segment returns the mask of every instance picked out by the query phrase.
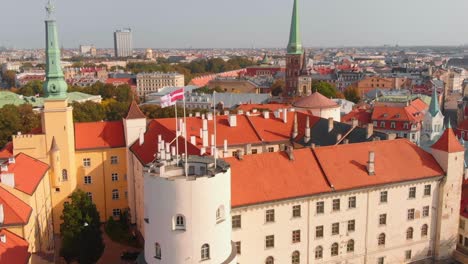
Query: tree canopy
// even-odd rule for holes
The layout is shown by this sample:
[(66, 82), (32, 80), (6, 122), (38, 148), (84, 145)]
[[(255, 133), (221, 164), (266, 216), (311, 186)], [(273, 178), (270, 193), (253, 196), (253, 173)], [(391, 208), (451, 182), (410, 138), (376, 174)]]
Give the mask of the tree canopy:
[(63, 222), (60, 226), (61, 245), (60, 254), (68, 263), (76, 261), (82, 264), (87, 264), (96, 263), (104, 251), (104, 244), (102, 238), (102, 233), (100, 227), (100, 217), (96, 207), (86, 193), (80, 190), (77, 190), (71, 194), (71, 201), (65, 203), (61, 218)]
[(5, 83), (11, 88), (16, 86), (16, 72), (11, 70), (9, 70), (2, 74), (2, 78)]
[(358, 103), (361, 99), (359, 95), (358, 89), (355, 87), (349, 87), (344, 90), (344, 95), (346, 99), (347, 100), (351, 101), (355, 103)]
[(285, 81), (282, 79), (278, 79), (272, 84), (271, 89), (271, 93), (273, 96), (277, 96), (281, 95), (285, 86)]
[(317, 82), (318, 81), (313, 81), (312, 84), (312, 92), (316, 92), (317, 91), (326, 97), (331, 98), (336, 98), (337, 96), (337, 92), (336, 88), (332, 85), (326, 82), (321, 81)]
[(6, 105), (0, 108), (0, 147), (4, 146), (7, 142), (11, 140), (12, 135), (17, 134), (18, 131), (24, 134), (30, 133), (34, 129), (40, 127), (40, 115), (34, 112), (31, 105), (27, 104), (24, 104), (19, 106), (11, 105)]

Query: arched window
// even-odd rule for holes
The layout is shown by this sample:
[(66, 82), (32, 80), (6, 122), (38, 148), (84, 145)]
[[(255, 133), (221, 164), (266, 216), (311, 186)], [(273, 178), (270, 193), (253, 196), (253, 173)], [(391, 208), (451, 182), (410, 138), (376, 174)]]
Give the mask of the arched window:
[(224, 220), (225, 218), (225, 214), (224, 205), (220, 205), (216, 211), (216, 221), (219, 222)]
[(338, 243), (333, 243), (331, 247), (331, 256), (337, 256), (338, 254)]
[(119, 191), (117, 189), (113, 189), (112, 192), (112, 199), (114, 200), (118, 200), (119, 198)]
[(385, 241), (386, 237), (384, 233), (381, 233), (378, 238), (378, 245), (380, 246), (385, 245)]
[(322, 246), (317, 246), (315, 249), (315, 259), (322, 259), (323, 257), (323, 250)]
[(185, 217), (183, 215), (179, 214), (175, 216), (173, 220), (174, 230), (184, 230), (186, 229), (185, 224)]
[(425, 224), (421, 227), (421, 237), (426, 237), (428, 234), (428, 226), (429, 225)]
[(413, 228), (411, 227), (407, 229), (406, 234), (406, 239), (413, 239)]
[(160, 259), (161, 259), (161, 248), (159, 243), (155, 243), (155, 258)]
[(347, 243), (347, 252), (354, 252), (354, 240), (349, 240)]
[(300, 255), (299, 251), (294, 251), (292, 255), (292, 259), (291, 263), (294, 264), (299, 264), (300, 262)]
[(66, 169), (63, 169), (62, 172), (62, 181), (68, 181), (68, 173)]
[(208, 260), (210, 257), (210, 249), (208, 244), (204, 244), (201, 248), (201, 260)]
[(266, 264), (274, 264), (274, 260), (272, 256), (270, 256), (266, 258), (265, 263)]

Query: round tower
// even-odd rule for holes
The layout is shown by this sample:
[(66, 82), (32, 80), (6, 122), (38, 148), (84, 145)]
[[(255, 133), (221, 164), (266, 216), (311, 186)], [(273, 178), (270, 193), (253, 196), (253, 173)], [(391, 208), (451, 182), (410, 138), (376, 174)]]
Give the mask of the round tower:
[(163, 148), (158, 155), (159, 159), (145, 169), (144, 181), (145, 195), (144, 203), (145, 221), (144, 235), (145, 239), (145, 259), (148, 264), (157, 263), (208, 263), (216, 264), (223, 263), (236, 263), (236, 253), (235, 246), (231, 240), (232, 227), (230, 211), (231, 191), (231, 172), (228, 164), (221, 160), (216, 160), (212, 157), (190, 156), (186, 164), (183, 160), (173, 160), (175, 149), (166, 152)]

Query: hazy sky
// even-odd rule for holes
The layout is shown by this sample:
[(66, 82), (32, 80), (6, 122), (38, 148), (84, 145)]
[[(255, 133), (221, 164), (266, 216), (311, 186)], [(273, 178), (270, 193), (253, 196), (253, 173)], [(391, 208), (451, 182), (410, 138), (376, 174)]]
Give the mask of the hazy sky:
[[(123, 27), (131, 27), (133, 31), (134, 46), (138, 48), (205, 48), (286, 47), (288, 38), (293, 0), (151, 0), (55, 0), (57, 18), (59, 26), (60, 42), (67, 48), (76, 48), (81, 44), (94, 44), (98, 47), (113, 47), (113, 30)], [(458, 45), (468, 43), (468, 0), (299, 0), (303, 42), (305, 46), (341, 46), (397, 44), (402, 45)], [(19, 48), (40, 48), (44, 46), (44, 6), (47, 0), (0, 0), (0, 45), (13, 46)]]

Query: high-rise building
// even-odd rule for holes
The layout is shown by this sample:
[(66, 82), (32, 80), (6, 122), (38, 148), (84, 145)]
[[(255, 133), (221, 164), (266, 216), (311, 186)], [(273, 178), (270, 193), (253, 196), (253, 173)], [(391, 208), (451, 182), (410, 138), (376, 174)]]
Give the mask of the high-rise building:
[(114, 40), (115, 56), (118, 57), (128, 57), (132, 56), (133, 52), (132, 33), (130, 28), (125, 28), (127, 29), (118, 30), (114, 32)]

